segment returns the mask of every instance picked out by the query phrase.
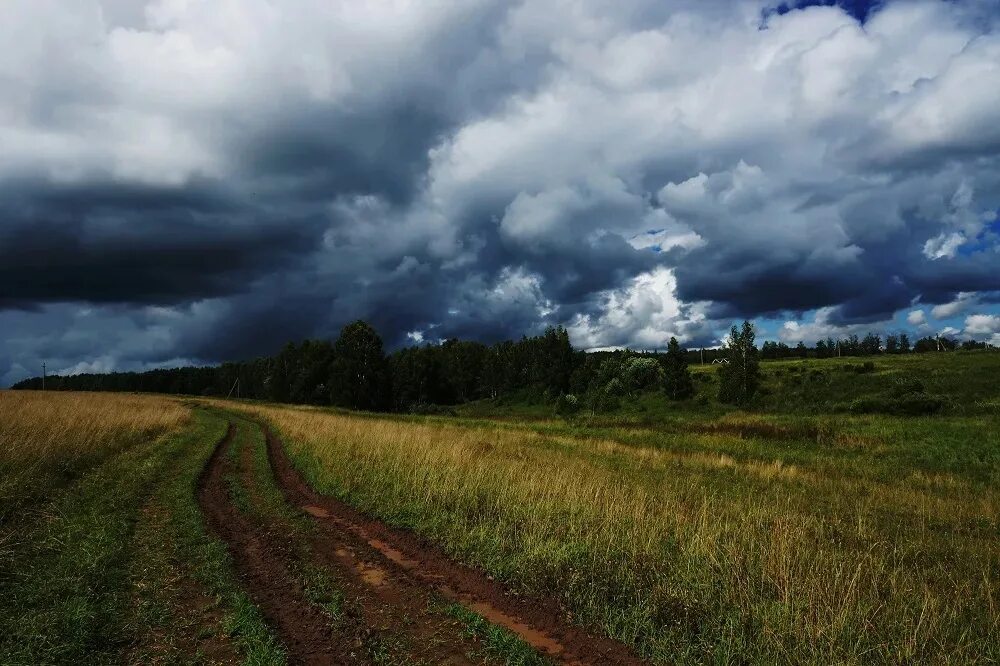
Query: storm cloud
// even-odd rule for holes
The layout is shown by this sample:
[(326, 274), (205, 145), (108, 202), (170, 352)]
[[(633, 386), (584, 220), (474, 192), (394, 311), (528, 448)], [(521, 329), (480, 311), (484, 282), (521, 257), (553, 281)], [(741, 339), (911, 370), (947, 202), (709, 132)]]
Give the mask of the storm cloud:
[(12, 0), (0, 8), (0, 386), (37, 372), (42, 359), (55, 371), (130, 369), (246, 358), (307, 336), (332, 336), (350, 319), (374, 322), (390, 345), (458, 336), (490, 341), (564, 324), (579, 347), (660, 346), (673, 334), (689, 344), (714, 344), (734, 318), (758, 317), (775, 323), (770, 335), (793, 341), (875, 326), (907, 326), (908, 312), (926, 311), (920, 327), (952, 325), (969, 337), (993, 339), (1000, 280), (1000, 8), (986, 0), (908, 0), (821, 2), (650, 0), (463, 0), (445, 3), (294, 0)]

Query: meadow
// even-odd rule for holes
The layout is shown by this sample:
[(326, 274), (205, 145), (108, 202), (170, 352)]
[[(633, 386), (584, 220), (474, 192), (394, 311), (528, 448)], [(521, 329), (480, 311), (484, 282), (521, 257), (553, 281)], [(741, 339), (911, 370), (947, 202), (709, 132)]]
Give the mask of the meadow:
[[(998, 355), (970, 354), (879, 359), (874, 370), (857, 370), (860, 360), (794, 361), (765, 364), (765, 404), (752, 414), (696, 400), (674, 407), (655, 395), (637, 396), (617, 413), (557, 419), (540, 406), (489, 403), (469, 405), (460, 418), (363, 416), (324, 409), (247, 404), (239, 408), (276, 426), (314, 486), (388, 522), (414, 530), (526, 593), (557, 596), (578, 622), (596, 626), (660, 663), (871, 663), (876, 662), (971, 663), (1000, 659), (1000, 491), (1000, 419), (997, 408)], [(916, 380), (948, 402), (941, 414), (918, 417), (852, 413), (851, 401), (890, 393), (899, 382)]]
[[(315, 491), (403, 534), (413, 534), (527, 601), (539, 599), (560, 609), (558, 620), (618, 640), (652, 663), (992, 663), (1000, 654), (1000, 354), (958, 353), (764, 363), (762, 392), (751, 410), (717, 403), (718, 368), (694, 365), (696, 396), (674, 403), (655, 391), (623, 396), (617, 409), (555, 417), (552, 405), (531, 398), (478, 401), (454, 408), (450, 416), (382, 414), (248, 401), (127, 394), (0, 392), (0, 600), (0, 663), (279, 663), (301, 660), (307, 642), (335, 663), (430, 664), (447, 652), (459, 664), (543, 664), (555, 660), (404, 572), (391, 573), (370, 543), (302, 510), (308, 500), (292, 496), (269, 447), (283, 446), (293, 467)], [(281, 439), (266, 438), (263, 423)]]

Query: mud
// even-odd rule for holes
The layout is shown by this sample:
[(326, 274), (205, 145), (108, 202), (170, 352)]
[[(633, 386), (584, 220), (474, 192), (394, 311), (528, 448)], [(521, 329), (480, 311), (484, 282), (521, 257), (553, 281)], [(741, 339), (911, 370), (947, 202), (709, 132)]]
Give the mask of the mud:
[[(252, 442), (243, 441), (237, 465), (227, 453), (234, 437), (231, 433), (216, 451), (201, 482), (199, 496), (211, 529), (227, 543), (240, 575), (252, 597), (287, 648), (290, 664), (400, 663), (465, 665), (484, 663), (482, 646), (465, 634), (461, 622), (437, 610), (440, 601), (426, 588), (392, 576), (354, 537), (347, 538), (339, 531), (303, 529), (286, 515), (268, 508), (263, 485), (274, 483), (272, 475), (262, 479), (255, 468)], [(322, 569), (340, 596), (339, 611), (324, 611), (301, 585), (304, 566)], [(248, 500), (241, 510), (232, 505), (229, 488), (235, 475)]]
[[(344, 559), (339, 553), (348, 552), (356, 556), (355, 571), (376, 589), (393, 586), (432, 593), (450, 601), (460, 603), (495, 624), (507, 628), (541, 653), (558, 663), (603, 665), (644, 663), (622, 643), (594, 635), (573, 624), (566, 612), (552, 599), (529, 599), (513, 595), (499, 583), (480, 571), (453, 561), (438, 547), (408, 531), (394, 528), (364, 515), (334, 498), (321, 495), (310, 486), (294, 467), (278, 437), (269, 429), (265, 428), (269, 458), (278, 484), (290, 504), (298, 507), (315, 522), (318, 534), (317, 548), (330, 557)], [(324, 539), (335, 545), (324, 547)]]
[(235, 430), (231, 423), (224, 439), (220, 442), (205, 468), (198, 485), (198, 500), (209, 529), (227, 544), (238, 574), (255, 602), (280, 636), (287, 650), (290, 662), (304, 664), (342, 664), (365, 663), (356, 656), (357, 646), (341, 643), (331, 632), (327, 615), (306, 600), (304, 592), (289, 568), (286, 544), (258, 527), (231, 503), (225, 477), (231, 466), (226, 454), (233, 441)]

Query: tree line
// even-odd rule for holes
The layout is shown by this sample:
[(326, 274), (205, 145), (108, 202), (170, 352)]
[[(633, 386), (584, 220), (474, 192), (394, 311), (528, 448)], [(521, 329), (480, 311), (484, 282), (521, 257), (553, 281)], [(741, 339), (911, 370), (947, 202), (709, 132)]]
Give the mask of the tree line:
[[(687, 400), (696, 392), (687, 366), (691, 363), (721, 363), (718, 399), (725, 403), (745, 404), (753, 398), (759, 383), (759, 359), (804, 357), (860, 356), (955, 349), (956, 342), (943, 338), (923, 338), (911, 347), (907, 335), (889, 335), (884, 342), (877, 334), (819, 341), (813, 349), (766, 341), (759, 351), (755, 344), (755, 329), (751, 321), (732, 329), (722, 348), (687, 350), (671, 337), (665, 353), (625, 350), (587, 353), (573, 348), (565, 327), (551, 327), (540, 335), (490, 345), (453, 339), (436, 344), (409, 347), (387, 354), (379, 334), (365, 321), (357, 321), (345, 326), (336, 340), (307, 340), (298, 344), (290, 343), (274, 356), (210, 367), (188, 367), (146, 371), (47, 377), (45, 387), (50, 390), (123, 391), (248, 398), (287, 403), (325, 405), (373, 411), (423, 411), (488, 398), (507, 398), (530, 402), (552, 402), (562, 414), (588, 408), (595, 412), (614, 409), (624, 397), (640, 392), (660, 389), (672, 400)], [(41, 389), (43, 380), (39, 376), (15, 384), (14, 389)], [(962, 343), (967, 349), (984, 343)]]

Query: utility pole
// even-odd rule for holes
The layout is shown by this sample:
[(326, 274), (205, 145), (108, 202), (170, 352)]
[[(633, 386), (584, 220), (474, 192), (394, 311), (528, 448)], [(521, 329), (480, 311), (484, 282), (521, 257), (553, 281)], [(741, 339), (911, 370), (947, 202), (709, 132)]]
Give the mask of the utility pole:
[(43, 364), (43, 373), (42, 384), (42, 388), (43, 392), (45, 390), (46, 378), (46, 365), (44, 361)]
[(704, 348), (701, 348), (700, 351), (700, 356), (701, 364), (704, 365)]

